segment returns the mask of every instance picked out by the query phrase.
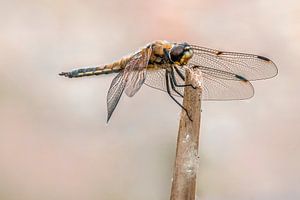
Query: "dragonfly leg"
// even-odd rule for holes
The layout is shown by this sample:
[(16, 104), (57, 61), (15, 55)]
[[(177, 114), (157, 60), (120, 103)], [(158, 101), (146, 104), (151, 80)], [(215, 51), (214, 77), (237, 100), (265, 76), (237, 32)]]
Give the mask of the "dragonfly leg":
[(175, 66), (174, 67), (174, 68), (176, 72), (180, 77), (183, 81), (185, 81), (185, 77), (179, 69)]
[(179, 92), (178, 91), (175, 86), (174, 83), (173, 79), (171, 78), (170, 77), (170, 82), (172, 90), (176, 92), (177, 94), (183, 98), (183, 95)]
[[(178, 84), (176, 79), (175, 76), (174, 70), (172, 66), (171, 68), (171, 72), (170, 72), (171, 74), (171, 78), (176, 87), (184, 87), (189, 86), (193, 88), (194, 89), (196, 89), (196, 87), (195, 87), (191, 84)], [(185, 80), (184, 75), (177, 69), (179, 68), (174, 67), (177, 73), (182, 79), (184, 82)]]
[(169, 80), (171, 81), (169, 77), (170, 77), (169, 74), (169, 73), (167, 70), (165, 74), (167, 92), (169, 95), (175, 102), (176, 103), (185, 111), (189, 119), (192, 121), (191, 117), (190, 117), (188, 112), (184, 106), (179, 103), (175, 98), (176, 97), (173, 97), (170, 91)]

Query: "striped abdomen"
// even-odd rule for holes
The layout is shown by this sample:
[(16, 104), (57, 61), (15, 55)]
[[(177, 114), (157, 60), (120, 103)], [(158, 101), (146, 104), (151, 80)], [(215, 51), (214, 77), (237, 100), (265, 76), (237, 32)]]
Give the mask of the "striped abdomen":
[(107, 74), (116, 73), (122, 70), (125, 66), (128, 60), (128, 58), (124, 58), (119, 61), (115, 62), (114, 63), (98, 67), (90, 67), (75, 69), (69, 72), (61, 72), (59, 75), (71, 78), (76, 78), (86, 76), (99, 75), (103, 74)]

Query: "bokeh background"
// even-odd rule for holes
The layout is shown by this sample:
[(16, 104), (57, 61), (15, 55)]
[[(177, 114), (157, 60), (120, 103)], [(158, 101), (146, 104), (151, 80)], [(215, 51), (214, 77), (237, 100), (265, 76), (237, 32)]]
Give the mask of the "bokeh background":
[(296, 0), (256, 0), (248, 1), (226, 0), (188, 0), (184, 1), (166, 0), (139, 1), (135, 0), (110, 0), (106, 1), (86, 0), (44, 0), (8, 1), (0, 0), (0, 193), (0, 200), (97, 200), (137, 199), (150, 200), (160, 200), (169, 199), (180, 109), (165, 93), (144, 86), (134, 98), (123, 96), (109, 124), (106, 124), (106, 94), (113, 76), (109, 75), (77, 79), (68, 79), (57, 76), (59, 72), (77, 67), (111, 62), (154, 40), (161, 39), (188, 43), (226, 50), (259, 54), (271, 58), (279, 67), (279, 75), (273, 79), (253, 83), (256, 90), (255, 97), (249, 100), (226, 102), (203, 102), (197, 199), (210, 200), (265, 200), (300, 199), (300, 120), (299, 116), (300, 30), (300, 3)]

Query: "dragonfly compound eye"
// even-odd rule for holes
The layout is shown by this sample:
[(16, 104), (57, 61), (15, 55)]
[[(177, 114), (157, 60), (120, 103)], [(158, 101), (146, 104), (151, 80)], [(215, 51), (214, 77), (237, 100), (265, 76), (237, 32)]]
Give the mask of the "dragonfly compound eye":
[(170, 55), (171, 61), (176, 62), (174, 63), (179, 62), (180, 62), (181, 59), (184, 53), (184, 46), (180, 45), (174, 45), (170, 51)]
[(187, 64), (188, 60), (193, 56), (193, 52), (189, 47), (187, 44), (181, 44), (179, 45), (174, 45), (170, 51), (170, 55), (171, 61), (179, 65), (183, 65)]

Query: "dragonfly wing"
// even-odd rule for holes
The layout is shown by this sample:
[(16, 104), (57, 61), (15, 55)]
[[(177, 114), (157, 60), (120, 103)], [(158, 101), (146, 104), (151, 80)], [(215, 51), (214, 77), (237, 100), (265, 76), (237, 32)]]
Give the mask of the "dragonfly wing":
[(238, 53), (234, 52), (228, 52), (211, 49), (206, 48), (192, 45), (192, 47), (194, 54), (189, 63), (195, 65), (207, 67), (236, 74), (250, 81), (253, 80), (257, 80), (271, 78), (277, 75), (278, 70), (275, 64), (269, 59), (265, 57), (251, 54)]
[[(157, 69), (153, 70), (148, 70), (147, 72), (147, 76), (144, 84), (152, 88), (157, 89), (162, 91), (167, 92), (166, 80), (165, 76), (166, 70), (164, 69)], [(176, 72), (175, 71), (175, 76), (177, 83), (181, 85), (185, 84), (185, 81), (182, 80)], [(184, 94), (184, 88), (182, 87), (178, 87), (174, 86), (177, 91), (182, 95)], [(171, 89), (170, 91), (173, 96), (180, 97), (175, 91)]]
[[(201, 70), (202, 74), (202, 84), (203, 88), (202, 97), (203, 100), (226, 100), (245, 99), (250, 98), (254, 95), (254, 90), (250, 82), (235, 74), (224, 71), (216, 70), (211, 68), (207, 68), (202, 66), (196, 66)], [(165, 70), (149, 70), (147, 74), (147, 79), (146, 77), (145, 85), (163, 91), (167, 92), (165, 81)], [(181, 85), (185, 83), (175, 71), (175, 77), (177, 81)], [(179, 91), (183, 96), (184, 92), (184, 87), (175, 87), (177, 91)], [(178, 68), (181, 74), (185, 75), (185, 70), (181, 68)], [(171, 91), (173, 96), (180, 96), (173, 91)], [(189, 67), (195, 67), (194, 65)]]
[(202, 74), (202, 84), (203, 88), (202, 97), (203, 100), (238, 100), (251, 98), (254, 94), (254, 89), (252, 85), (249, 81), (238, 75), (228, 72), (209, 68), (201, 66), (197, 67), (201, 70)]
[(108, 112), (107, 121), (108, 122), (119, 101), (124, 90), (126, 85), (126, 82), (125, 77), (123, 72), (120, 72), (113, 80), (108, 91), (107, 98), (107, 108)]
[(151, 47), (147, 47), (145, 48), (134, 55), (133, 56), (128, 62), (125, 67), (124, 71), (124, 75), (126, 78), (127, 83), (126, 84), (125, 91), (126, 95), (130, 97), (134, 96), (139, 89), (140, 89), (144, 82), (146, 78), (147, 66), (151, 55), (152, 49)]
[(126, 65), (123, 71), (120, 72), (113, 80), (109, 89), (107, 96), (107, 107), (108, 113), (107, 122), (108, 122), (120, 99), (122, 94), (123, 94), (124, 90), (127, 95), (131, 97), (138, 91), (144, 82), (146, 73), (146, 67), (148, 63), (151, 53), (151, 48), (147, 47), (133, 55)]

